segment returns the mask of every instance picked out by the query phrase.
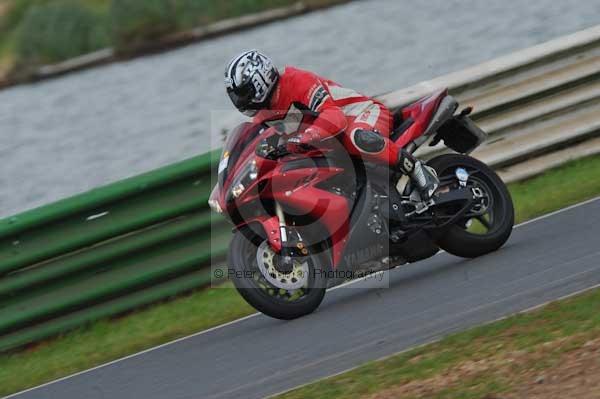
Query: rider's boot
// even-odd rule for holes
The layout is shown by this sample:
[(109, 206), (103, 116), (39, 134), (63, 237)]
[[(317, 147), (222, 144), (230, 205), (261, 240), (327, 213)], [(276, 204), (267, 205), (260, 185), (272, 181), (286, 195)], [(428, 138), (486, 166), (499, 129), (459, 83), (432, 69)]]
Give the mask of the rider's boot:
[(417, 187), (423, 201), (429, 200), (433, 195), (439, 186), (439, 180), (436, 171), (432, 168), (424, 164), (418, 159), (404, 149), (401, 149), (398, 155), (398, 160), (396, 165), (396, 169), (409, 176), (411, 180)]

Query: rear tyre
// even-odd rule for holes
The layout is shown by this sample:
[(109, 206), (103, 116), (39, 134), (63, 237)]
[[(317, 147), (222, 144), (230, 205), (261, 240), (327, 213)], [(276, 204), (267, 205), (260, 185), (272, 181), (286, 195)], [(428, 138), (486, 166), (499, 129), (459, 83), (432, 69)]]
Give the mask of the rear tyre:
[(435, 169), (442, 182), (453, 181), (458, 185), (458, 181), (455, 175), (456, 168), (464, 168), (469, 174), (467, 187), (478, 190), (482, 195), (482, 205), (478, 205), (475, 209), (470, 210), (470, 216), (461, 220), (455, 225), (450, 227), (444, 235), (437, 239), (437, 244), (447, 252), (460, 257), (473, 258), (487, 254), (500, 248), (509, 239), (514, 223), (514, 207), (509, 191), (504, 183), (493, 170), (483, 163), (469, 156), (457, 154), (444, 154), (429, 161), (428, 165)]
[[(263, 238), (249, 240), (241, 231), (236, 231), (229, 247), (228, 261), (229, 267), (235, 271), (235, 276), (231, 278), (236, 288), (243, 298), (253, 307), (264, 314), (277, 319), (290, 320), (312, 313), (322, 302), (327, 286), (327, 273), (322, 271), (329, 270), (326, 253), (310, 254), (308, 258), (303, 258), (302, 276), (307, 275), (302, 287), (291, 289), (283, 289), (274, 285), (274, 278), (267, 278), (265, 274), (271, 271), (275, 274), (279, 272), (268, 267), (259, 267), (257, 258), (273, 262), (277, 260), (278, 255), (271, 251)], [(281, 279), (291, 286), (296, 283), (290, 275), (286, 276), (278, 274)]]

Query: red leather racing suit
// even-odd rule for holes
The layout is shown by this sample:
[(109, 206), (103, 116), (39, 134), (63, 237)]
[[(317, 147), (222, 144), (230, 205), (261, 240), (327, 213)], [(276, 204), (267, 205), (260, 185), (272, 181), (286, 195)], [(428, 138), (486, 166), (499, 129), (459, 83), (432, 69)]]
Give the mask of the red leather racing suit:
[[(308, 71), (288, 66), (283, 71), (271, 99), (270, 109), (260, 111), (255, 117), (255, 121), (279, 121), (287, 133), (294, 133), (300, 128), (303, 118), (298, 110), (302, 107), (319, 114), (308, 129), (317, 140), (325, 142), (329, 139), (338, 136), (346, 149), (352, 155), (359, 155), (367, 160), (392, 166), (397, 163), (399, 148), (389, 138), (392, 127), (392, 117), (390, 112), (382, 103)], [(382, 139), (377, 138), (377, 146), (364, 145), (357, 133), (361, 130), (378, 132)]]

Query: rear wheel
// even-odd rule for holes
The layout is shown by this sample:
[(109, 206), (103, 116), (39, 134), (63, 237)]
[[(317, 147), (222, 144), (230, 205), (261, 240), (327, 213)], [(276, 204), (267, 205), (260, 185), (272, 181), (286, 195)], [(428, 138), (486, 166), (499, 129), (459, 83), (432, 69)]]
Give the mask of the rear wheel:
[(436, 241), (442, 249), (454, 255), (469, 258), (481, 256), (494, 251), (501, 247), (509, 239), (514, 223), (514, 209), (511, 197), (505, 184), (492, 169), (483, 163), (468, 156), (457, 154), (445, 154), (431, 160), (427, 163), (435, 169), (442, 183), (457, 187), (460, 185), (455, 171), (460, 168), (464, 169), (469, 175), (466, 185), (474, 194), (477, 198), (477, 203), (467, 212), (466, 216), (450, 227), (446, 233)]
[(232, 239), (229, 249), (228, 263), (235, 273), (232, 279), (236, 288), (245, 300), (257, 310), (271, 317), (287, 320), (297, 318), (313, 312), (322, 302), (327, 286), (327, 274), (328, 266), (325, 253), (314, 254), (298, 259), (294, 259), (292, 271), (285, 273), (280, 272), (277, 267), (280, 257), (271, 249), (266, 240), (261, 239), (249, 240), (242, 232), (237, 231)]

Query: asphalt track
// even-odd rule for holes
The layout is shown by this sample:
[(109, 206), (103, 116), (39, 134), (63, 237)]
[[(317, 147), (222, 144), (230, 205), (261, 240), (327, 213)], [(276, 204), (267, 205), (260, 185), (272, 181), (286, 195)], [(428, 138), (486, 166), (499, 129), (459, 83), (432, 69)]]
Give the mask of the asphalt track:
[(600, 284), (600, 198), (519, 226), (505, 247), (493, 254), (474, 260), (465, 260), (443, 253), (428, 260), (399, 268), (379, 276), (389, 277), (389, 288), (368, 289), (373, 285), (382, 285), (374, 278), (329, 291), (317, 313), (291, 322), (284, 322), (257, 315), (199, 334), (12, 396), (21, 399), (64, 399), (135, 398), (152, 399), (257, 398), (267, 396), (405, 349), (437, 339), (449, 333), (499, 318)]

